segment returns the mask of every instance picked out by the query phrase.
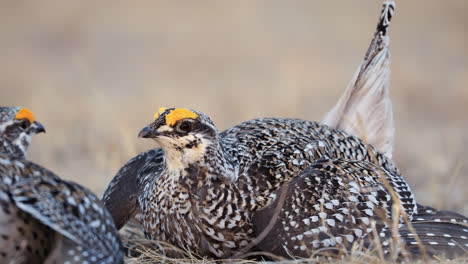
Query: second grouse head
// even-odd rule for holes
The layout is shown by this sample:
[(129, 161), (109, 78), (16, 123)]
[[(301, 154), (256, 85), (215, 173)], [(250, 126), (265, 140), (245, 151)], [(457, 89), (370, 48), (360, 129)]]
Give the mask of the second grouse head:
[(45, 129), (43, 125), (35, 120), (33, 113), (28, 108), (6, 107), (0, 107), (0, 153), (2, 153), (21, 158), (25, 158), (27, 150), (31, 141), (33, 135), (40, 133), (44, 133)]
[(204, 155), (207, 149), (211, 145), (216, 144), (217, 140), (217, 131), (212, 121), (207, 116), (200, 112), (181, 108), (160, 108), (158, 112), (154, 115), (155, 120), (141, 130), (138, 136), (142, 138), (151, 138), (157, 142), (165, 152), (172, 154), (179, 154), (194, 160)]

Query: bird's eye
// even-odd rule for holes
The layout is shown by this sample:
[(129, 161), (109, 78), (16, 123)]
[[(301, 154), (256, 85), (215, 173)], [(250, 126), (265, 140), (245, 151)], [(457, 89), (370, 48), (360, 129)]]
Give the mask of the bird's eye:
[(192, 122), (188, 121), (184, 121), (180, 123), (179, 122), (177, 129), (181, 132), (189, 132), (191, 130), (192, 126)]
[(25, 130), (29, 128), (29, 124), (30, 125), (28, 120), (23, 120), (20, 124), (21, 129)]

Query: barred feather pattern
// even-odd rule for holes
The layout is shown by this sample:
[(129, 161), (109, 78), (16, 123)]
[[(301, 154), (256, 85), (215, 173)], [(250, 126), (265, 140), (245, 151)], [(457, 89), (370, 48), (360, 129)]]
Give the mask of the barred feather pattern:
[(274, 203), (254, 214), (253, 220), (257, 237), (261, 236), (262, 232), (266, 232), (257, 246), (261, 251), (268, 251), (280, 256), (288, 257), (292, 256), (309, 257), (318, 249), (323, 249), (319, 254), (336, 255), (342, 254), (342, 250), (349, 250), (353, 243), (360, 240), (373, 232), (372, 222), (376, 223), (375, 228), (380, 233), (388, 229), (388, 219), (392, 219), (391, 208), (393, 202), (390, 193), (381, 182), (381, 174), (387, 174), (383, 177), (391, 178), (390, 173), (381, 169), (374, 164), (363, 161), (351, 161), (343, 159), (334, 159), (317, 161), (299, 175), (276, 191), (278, 197), (284, 196), (284, 199), (276, 199)]
[[(123, 255), (121, 251), (121, 244), (111, 216), (97, 197), (85, 188), (71, 182), (62, 180), (51, 172), (31, 162), (6, 155), (0, 153), (0, 163), (1, 191), (2, 204), (9, 212), (4, 211), (2, 221), (9, 222), (2, 231), (15, 229), (22, 220), (24, 224), (21, 229), (17, 228), (19, 237), (0, 238), (2, 246), (10, 244), (9, 239), (22, 240), (22, 245), (14, 253), (21, 252), (30, 257), (22, 260), (27, 263), (35, 261), (51, 263), (123, 263)], [(41, 252), (39, 258), (34, 258), (31, 252)], [(6, 260), (11, 260), (10, 256), (5, 256)], [(11, 212), (18, 212), (18, 217)], [(0, 258), (4, 256), (0, 252)]]
[[(436, 259), (451, 259), (468, 256), (468, 225), (463, 223), (439, 221), (416, 221), (411, 223), (411, 228), (405, 224), (399, 228), (398, 233), (399, 244), (403, 247), (401, 255), (401, 258), (406, 257), (412, 259), (419, 259), (425, 257), (436, 257)], [(391, 251), (390, 242), (392, 235), (388, 230), (381, 234), (383, 252), (388, 255)]]
[[(399, 236), (408, 253), (411, 258), (416, 258), (421, 257), (425, 254), (430, 257), (443, 255), (442, 256), (450, 259), (468, 255), (468, 218), (455, 212), (443, 210), (438, 210), (431, 207), (418, 204), (418, 209), (411, 223), (412, 229), (405, 225), (399, 229)], [(424, 247), (426, 252), (421, 251), (421, 245)], [(387, 232), (385, 236), (391, 236)], [(387, 247), (386, 251), (390, 250)], [(419, 241), (415, 238), (418, 237)]]
[(438, 210), (432, 207), (418, 204), (418, 208), (413, 218), (413, 222), (442, 222), (451, 223), (464, 224), (468, 225), (468, 218), (458, 213), (451, 211), (442, 210)]
[[(338, 159), (318, 161), (298, 176), (283, 186), (276, 192), (278, 199), (272, 204), (256, 213), (253, 218), (256, 236), (261, 238), (257, 243), (257, 248), (284, 257), (308, 257), (315, 255), (338, 256), (350, 248), (351, 244), (363, 239), (365, 247), (381, 247), (384, 255), (391, 256), (393, 234), (390, 227), (392, 223), (392, 200), (389, 192), (379, 182), (380, 174), (391, 174), (369, 162)], [(450, 211), (439, 211), (426, 206), (419, 206), (410, 223), (400, 221), (396, 235), (399, 241), (396, 254), (401, 259), (417, 259), (425, 257), (452, 258), (468, 255), (468, 226), (466, 217)], [(381, 245), (375, 245), (374, 228)]]
[(113, 178), (104, 192), (102, 200), (108, 210), (111, 214), (117, 228), (118, 229), (122, 228), (129, 219), (133, 218), (137, 211), (137, 196), (142, 191), (138, 189), (138, 186), (145, 186), (148, 182), (141, 182), (137, 183), (137, 180), (146, 180), (146, 177), (136, 177), (139, 175), (159, 175), (164, 167), (164, 152), (160, 149), (153, 149), (148, 151), (141, 153), (127, 162), (116, 174), (117, 175)]

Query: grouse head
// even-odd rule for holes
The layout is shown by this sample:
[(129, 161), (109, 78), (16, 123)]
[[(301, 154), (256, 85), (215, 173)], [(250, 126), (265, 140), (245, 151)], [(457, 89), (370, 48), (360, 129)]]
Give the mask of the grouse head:
[(175, 168), (193, 163), (200, 162), (207, 153), (209, 148), (217, 145), (217, 130), (209, 117), (202, 113), (197, 111), (180, 108), (160, 108), (158, 112), (154, 115), (154, 121), (142, 129), (138, 136), (142, 138), (150, 138), (156, 141), (166, 153), (166, 156), (169, 160), (169, 165), (172, 161)]
[(0, 153), (2, 153), (21, 158), (25, 158), (27, 150), (31, 141), (33, 135), (40, 133), (45, 133), (45, 129), (43, 125), (36, 120), (32, 112), (28, 108), (8, 107), (0, 107)]

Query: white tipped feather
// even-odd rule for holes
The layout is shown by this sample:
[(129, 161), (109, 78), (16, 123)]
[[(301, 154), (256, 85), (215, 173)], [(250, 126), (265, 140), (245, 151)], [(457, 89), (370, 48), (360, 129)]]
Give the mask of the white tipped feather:
[(334, 128), (337, 128), (364, 139), (390, 158), (392, 157), (392, 153), (394, 141), (394, 125), (391, 100), (389, 94), (390, 63), (389, 38), (386, 34), (386, 30), (389, 25), (394, 9), (395, 5), (394, 1), (385, 1), (383, 7), (376, 32), (363, 61), (343, 94), (337, 103), (325, 117), (322, 122)]

